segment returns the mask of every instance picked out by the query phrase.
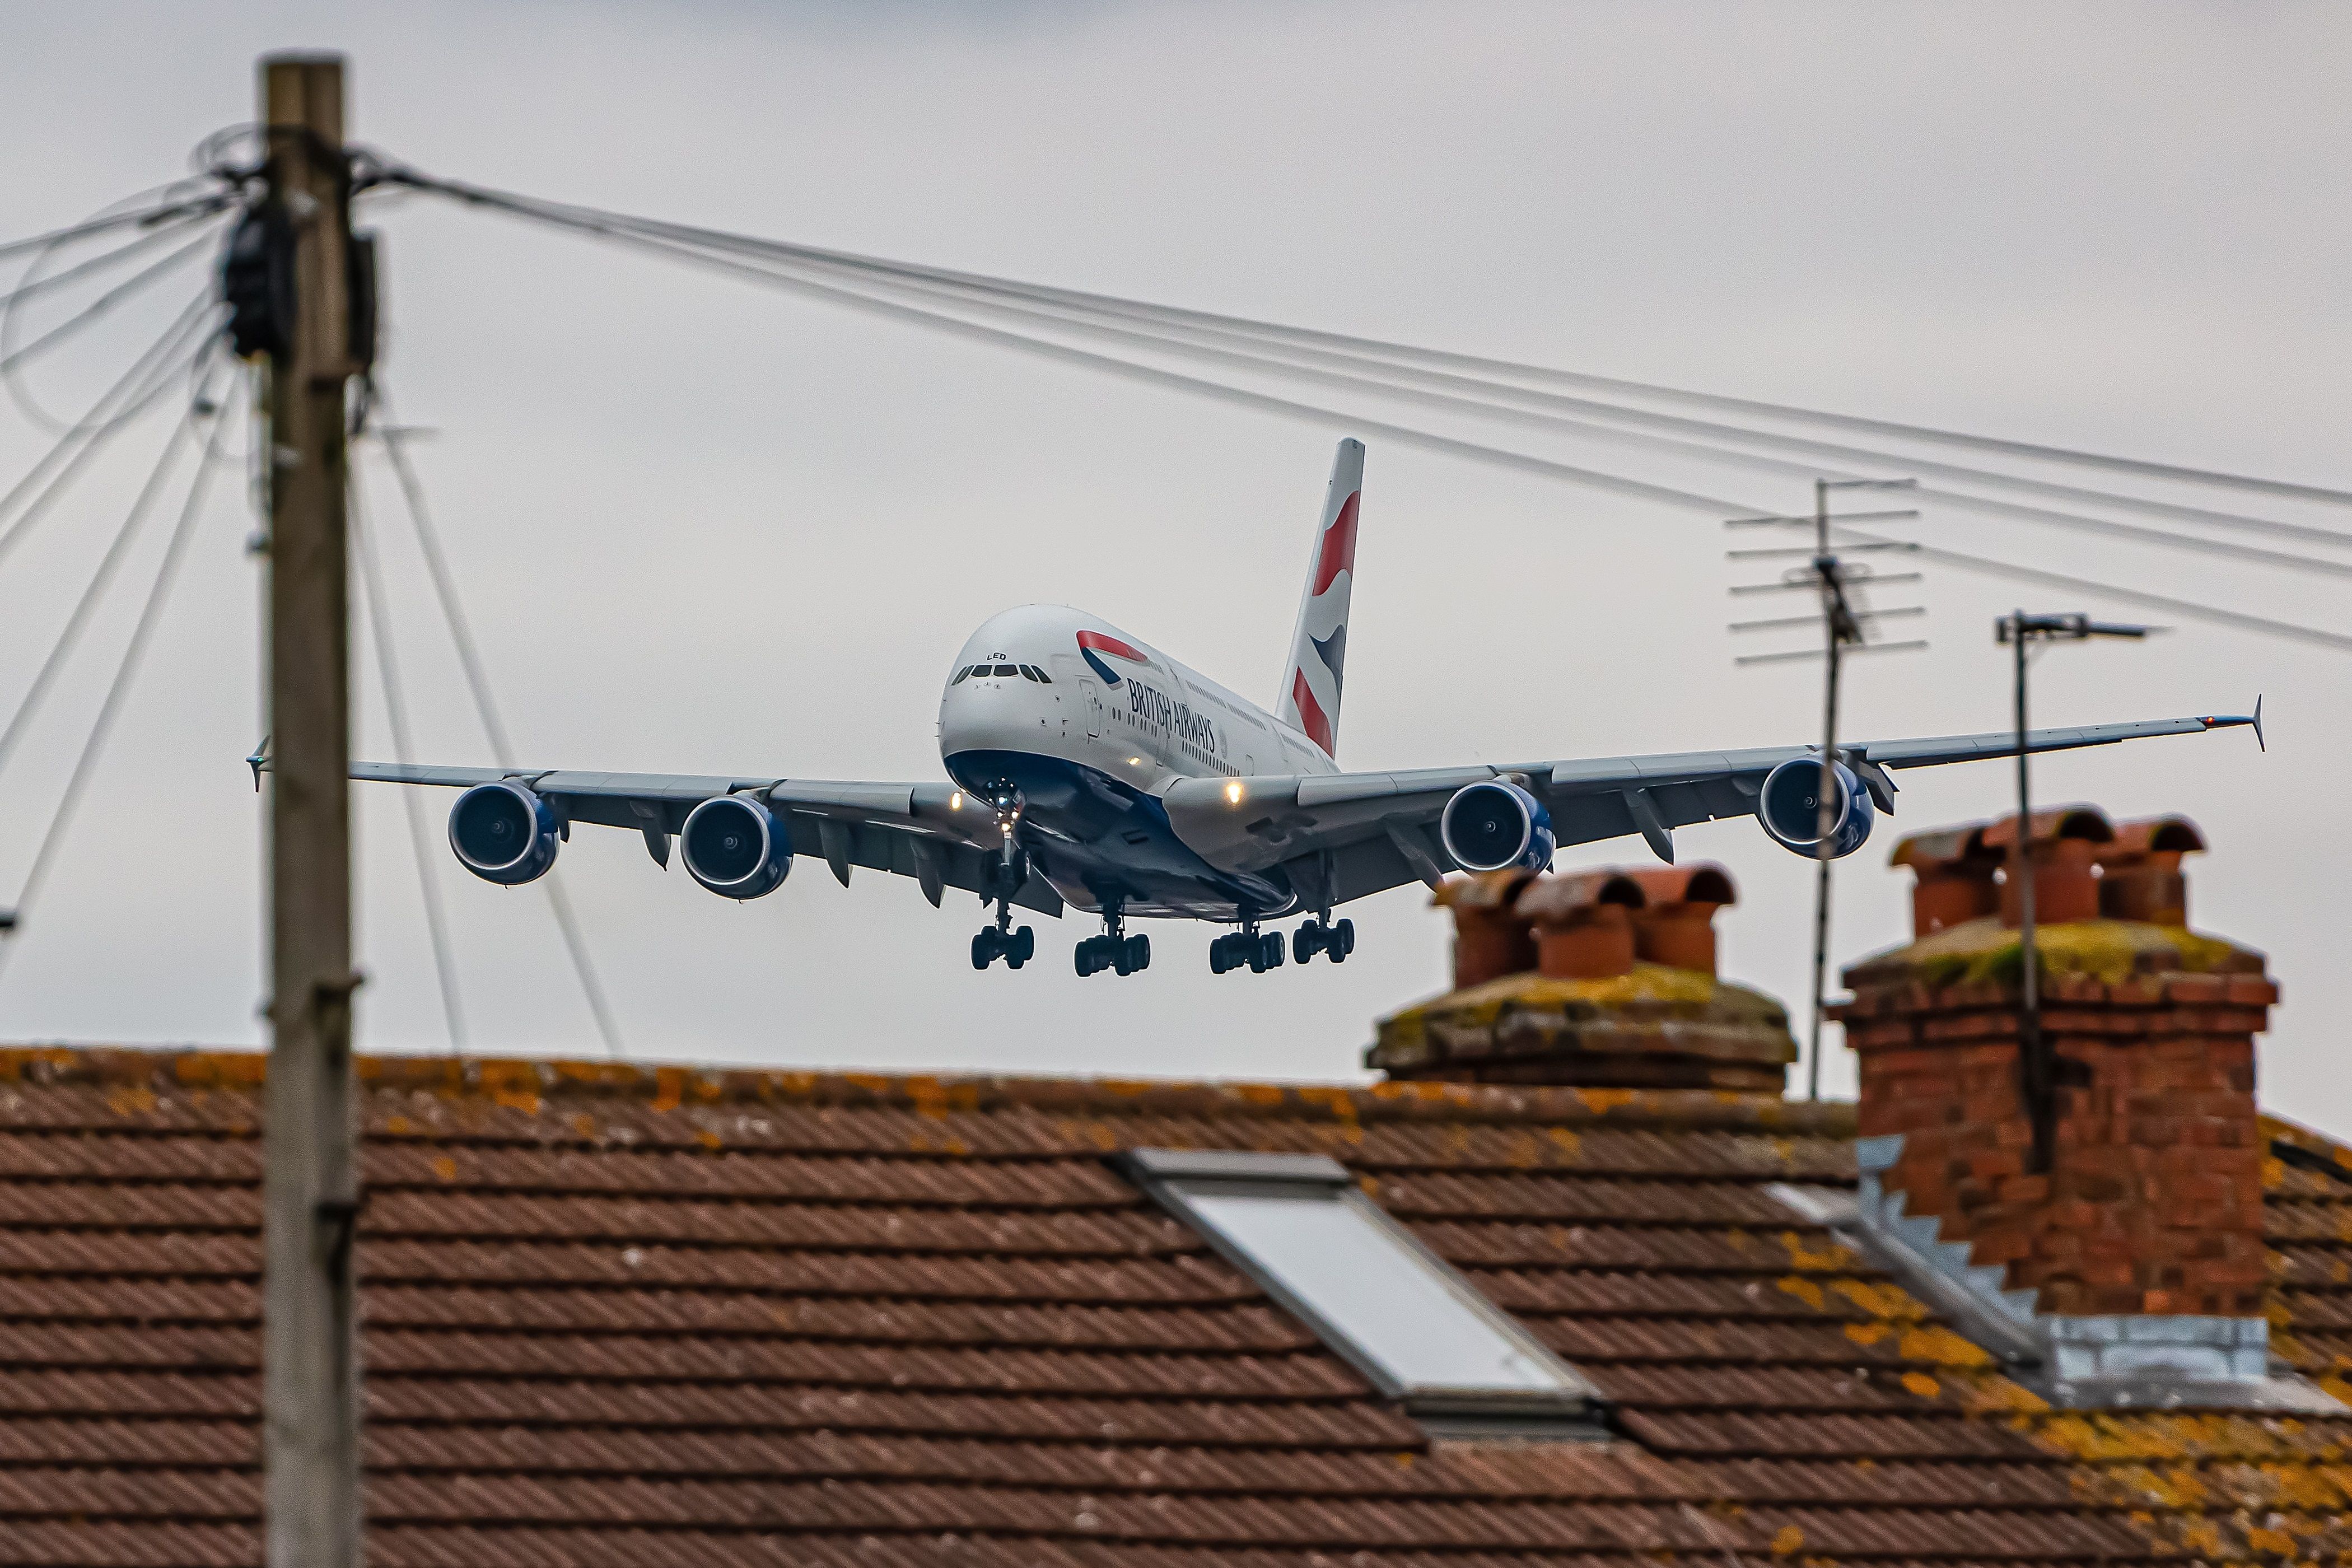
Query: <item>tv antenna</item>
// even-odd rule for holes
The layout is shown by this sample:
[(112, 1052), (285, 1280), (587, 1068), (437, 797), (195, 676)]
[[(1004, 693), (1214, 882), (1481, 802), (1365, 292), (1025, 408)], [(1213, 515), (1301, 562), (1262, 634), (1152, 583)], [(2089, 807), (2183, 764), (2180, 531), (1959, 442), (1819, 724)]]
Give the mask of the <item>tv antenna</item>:
[(1842, 666), (1849, 654), (1901, 652), (1926, 648), (1925, 639), (1889, 641), (1874, 637), (1881, 623), (1924, 616), (1925, 605), (1871, 606), (1869, 590), (1920, 582), (1919, 572), (1883, 572), (1873, 562), (1847, 562), (1846, 555), (1914, 551), (1908, 542), (1882, 540), (1838, 543), (1831, 538), (1833, 524), (1916, 518), (1916, 510), (1853, 513), (1832, 517), (1828, 507), (1832, 489), (1912, 489), (1917, 479), (1815, 479), (1815, 509), (1811, 514), (1727, 519), (1727, 528), (1812, 526), (1813, 546), (1730, 550), (1727, 559), (1740, 561), (1802, 557), (1773, 582), (1732, 586), (1733, 597), (1810, 592), (1818, 598), (1817, 613), (1730, 622), (1733, 634), (1772, 633), (1819, 626), (1821, 647), (1738, 655), (1736, 666), (1823, 659), (1824, 663), (1822, 786), (1817, 790), (1821, 827), (1814, 849), (1818, 864), (1807, 1074), (1807, 1099), (1819, 1100), (1834, 832), (1843, 792), (1828, 787), (1830, 764), (1836, 758)]

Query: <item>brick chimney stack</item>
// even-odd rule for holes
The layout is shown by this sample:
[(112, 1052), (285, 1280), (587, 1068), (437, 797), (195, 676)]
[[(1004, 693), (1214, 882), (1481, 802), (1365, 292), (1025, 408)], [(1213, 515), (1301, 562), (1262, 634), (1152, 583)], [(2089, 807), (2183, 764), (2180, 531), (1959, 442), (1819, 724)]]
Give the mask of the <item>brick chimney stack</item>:
[(2020, 827), (2013, 819), (1906, 839), (1893, 858), (1915, 871), (1915, 942), (1845, 971), (1854, 999), (1838, 1011), (1859, 1065), (1864, 1215), (1982, 1276), (1998, 1269), (2004, 1309), (2042, 1335), (2059, 1381), (2114, 1384), (2141, 1377), (2258, 1383), (2265, 1374), (2262, 1159), (2253, 1044), (2278, 994), (2260, 953), (2188, 931), (2179, 857), (2204, 845), (2194, 826), (2176, 817), (2116, 826), (2093, 808), (2038, 813), (2028, 828), (2036, 884), (2042, 1037), (2055, 1064), (2054, 1140), (2048, 1169), (2034, 1169), (2033, 1121), (2019, 1059), (2021, 952), (2011, 891), (1993, 876)]
[(1783, 1008), (1768, 997), (1717, 978), (1714, 913), (1738, 899), (1731, 880), (1719, 866), (1697, 866), (1543, 876), (1499, 874), (1450, 879), (1435, 899), (1455, 920), (1455, 991), (1381, 1020), (1365, 1062), (1394, 1078), (1464, 1082), (1698, 1089), (1780, 1094), (1795, 1049)]

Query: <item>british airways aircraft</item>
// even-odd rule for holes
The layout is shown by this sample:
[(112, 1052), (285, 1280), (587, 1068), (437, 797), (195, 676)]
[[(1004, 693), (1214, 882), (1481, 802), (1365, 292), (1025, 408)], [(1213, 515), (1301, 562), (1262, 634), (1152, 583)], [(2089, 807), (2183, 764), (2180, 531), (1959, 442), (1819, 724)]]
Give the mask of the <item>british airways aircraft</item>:
[[(1023, 967), (1034, 956), (1034, 929), (1012, 924), (1013, 906), (1058, 917), (1066, 907), (1100, 916), (1103, 931), (1076, 944), (1076, 973), (1135, 973), (1151, 963), (1150, 937), (1127, 929), (1134, 918), (1184, 918), (1233, 927), (1209, 943), (1212, 971), (1265, 970), (1320, 955), (1343, 963), (1355, 947), (1352, 922), (1331, 912), (1341, 904), (1417, 879), (1435, 885), (1447, 871), (1548, 868), (1557, 847), (1638, 833), (1669, 862), (1677, 826), (1752, 815), (1770, 838), (1801, 856), (1837, 855), (1852, 854), (1894, 802), (1890, 770), (2014, 755), (2013, 732), (1853, 743), (1825, 771), (1816, 746), (1370, 772), (1343, 771), (1336, 760), (1365, 448), (1350, 438), (1339, 445), (1276, 706), (1269, 712), (1098, 616), (1064, 606), (1026, 605), (987, 619), (958, 652), (942, 692), (937, 729), (947, 784), (357, 764), (354, 779), (460, 788), (447, 828), (457, 858), (480, 879), (515, 886), (547, 873), (574, 822), (637, 829), (656, 863), (667, 867), (674, 839), (688, 873), (709, 891), (739, 900), (766, 896), (784, 883), (796, 856), (821, 857), (845, 886), (856, 866), (913, 878), (935, 907), (950, 886), (976, 893), (994, 914), (970, 946), (973, 967)], [(2031, 731), (2037, 752), (2260, 722), (2253, 717), (2217, 716)], [(1267, 922), (1304, 916), (1288, 941)]]

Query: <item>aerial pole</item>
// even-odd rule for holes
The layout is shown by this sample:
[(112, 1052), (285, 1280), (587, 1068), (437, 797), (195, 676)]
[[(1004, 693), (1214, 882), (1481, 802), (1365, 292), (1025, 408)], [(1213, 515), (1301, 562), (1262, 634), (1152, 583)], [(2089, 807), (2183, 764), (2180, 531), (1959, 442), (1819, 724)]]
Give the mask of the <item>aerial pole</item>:
[(346, 385), (358, 368), (352, 327), (350, 183), (343, 145), (345, 79), (339, 56), (282, 55), (263, 59), (260, 89), (266, 157), (262, 214), (290, 286), (268, 350), (268, 688), (272, 783), (269, 811), (270, 1034), (265, 1121), (264, 1440), (266, 1560), (271, 1568), (358, 1568), (362, 1549), (352, 1241), (358, 1213), (352, 1088), (348, 656), (346, 519)]

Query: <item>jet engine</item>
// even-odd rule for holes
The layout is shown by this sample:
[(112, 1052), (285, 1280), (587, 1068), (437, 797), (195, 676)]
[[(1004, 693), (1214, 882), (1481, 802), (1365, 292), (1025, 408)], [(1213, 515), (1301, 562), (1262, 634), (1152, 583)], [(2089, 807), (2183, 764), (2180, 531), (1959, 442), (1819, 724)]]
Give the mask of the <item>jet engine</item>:
[(741, 795), (724, 795), (703, 801), (688, 816), (679, 837), (682, 861), (697, 883), (715, 893), (739, 900), (757, 899), (772, 891), (784, 881), (790, 870), (793, 850), (788, 829), (761, 802)]
[[(1808, 858), (1820, 857), (1822, 767), (1816, 758), (1803, 757), (1784, 762), (1766, 776), (1755, 812), (1769, 836), (1787, 849)], [(1852, 769), (1839, 762), (1831, 770), (1831, 785), (1836, 794), (1832, 805), (1831, 857), (1844, 857), (1861, 847), (1872, 831), (1875, 813), (1869, 795)]]
[(533, 791), (517, 782), (506, 781), (477, 785), (460, 795), (451, 811), (447, 833), (454, 852), (466, 869), (485, 879), (507, 886), (520, 885), (542, 876), (553, 866), (560, 846), (561, 824), (552, 807)]
[(1447, 853), (1465, 868), (1481, 873), (1519, 867), (1538, 872), (1549, 869), (1557, 842), (1548, 810), (1538, 799), (1519, 785), (1499, 779), (1471, 784), (1455, 792), (1445, 806), (1440, 819), (1441, 839)]

